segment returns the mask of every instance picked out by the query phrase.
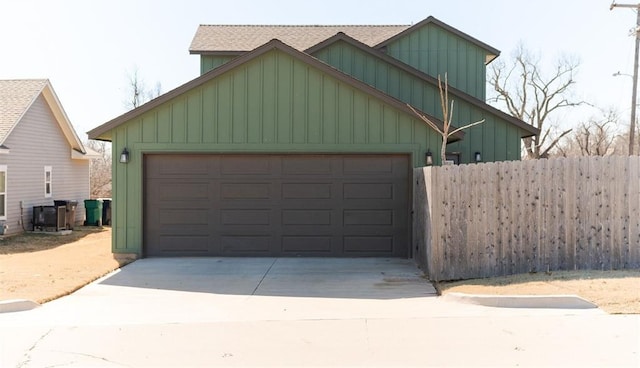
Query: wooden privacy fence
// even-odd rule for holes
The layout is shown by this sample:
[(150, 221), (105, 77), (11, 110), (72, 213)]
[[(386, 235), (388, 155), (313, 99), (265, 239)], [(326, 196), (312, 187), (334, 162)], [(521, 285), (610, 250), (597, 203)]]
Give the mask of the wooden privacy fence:
[(640, 157), (595, 157), (488, 163), (456, 166), (428, 167), (415, 169), (414, 181), (414, 237), (416, 258), (432, 280), (454, 280), (553, 270), (595, 269), (602, 270), (640, 268)]

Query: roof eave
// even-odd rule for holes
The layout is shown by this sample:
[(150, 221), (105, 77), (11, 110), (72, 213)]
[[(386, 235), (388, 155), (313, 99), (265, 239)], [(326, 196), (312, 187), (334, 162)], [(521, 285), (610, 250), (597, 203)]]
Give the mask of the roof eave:
[(252, 51), (250, 50), (207, 50), (191, 49), (190, 48), (189, 53), (193, 55), (199, 55), (203, 56), (207, 55), (224, 56), (239, 56), (247, 52)]
[(49, 81), (48, 80), (42, 92), (41, 92), (51, 108), (55, 118), (63, 132), (65, 137), (73, 149), (86, 154), (86, 150), (71, 123), (58, 98)]

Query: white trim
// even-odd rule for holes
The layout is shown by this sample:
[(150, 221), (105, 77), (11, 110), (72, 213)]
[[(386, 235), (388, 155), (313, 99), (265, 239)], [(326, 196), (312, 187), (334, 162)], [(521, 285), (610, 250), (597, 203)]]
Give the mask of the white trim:
[(7, 191), (8, 193), (7, 186), (7, 181), (8, 183), (7, 176), (7, 165), (0, 165), (0, 172), (4, 173), (4, 192), (0, 192), (0, 196), (4, 194), (4, 208), (2, 208), (3, 212), (0, 215), (0, 220), (6, 220), (7, 218)]
[[(53, 183), (52, 176), (52, 166), (44, 166), (44, 197), (47, 198), (51, 198), (52, 196), (52, 181)], [(47, 174), (49, 174), (49, 177), (47, 181), (47, 178)]]
[(71, 149), (71, 157), (72, 159), (83, 160), (88, 160), (101, 158), (102, 156), (101, 154), (89, 148), (86, 148), (86, 153), (81, 153), (74, 149)]

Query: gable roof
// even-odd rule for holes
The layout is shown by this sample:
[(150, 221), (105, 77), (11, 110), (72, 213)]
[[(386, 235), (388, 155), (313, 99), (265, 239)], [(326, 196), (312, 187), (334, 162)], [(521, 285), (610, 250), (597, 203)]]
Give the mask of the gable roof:
[[(438, 79), (381, 52), (379, 52), (351, 37), (343, 33), (339, 33), (304, 51), (307, 53), (312, 54), (340, 41), (344, 42), (366, 53), (408, 73), (415, 77), (435, 86), (437, 89), (439, 84)], [(524, 138), (540, 134), (540, 130), (531, 125), (496, 108), (477, 98), (449, 85), (448, 90), (451, 95), (479, 108), (508, 122), (527, 132), (527, 135), (521, 136)]]
[(73, 150), (83, 154), (88, 153), (75, 131), (50, 83), (49, 79), (24, 79), (22, 80), (0, 80), (0, 145), (3, 145), (10, 134), (39, 96), (42, 95), (50, 108), (63, 133)]
[(486, 51), (487, 52), (485, 64), (488, 64), (500, 55), (500, 51), (497, 49), (463, 32), (443, 22), (432, 16), (430, 16), (422, 21), (398, 33), (374, 46), (377, 49), (383, 48), (396, 40), (401, 38), (410, 33), (429, 24), (432, 24), (446, 30)]
[[(297, 50), (279, 40), (275, 39), (222, 65), (169, 92), (150, 101), (110, 121), (87, 132), (90, 139), (111, 140), (107, 133), (122, 124), (133, 119), (192, 89), (202, 85), (231, 70), (255, 59), (273, 50), (278, 50), (283, 52), (363, 92), (380, 99), (384, 102), (418, 119), (405, 103), (392, 97), (377, 89), (354, 78), (307, 54)], [(419, 111), (442, 128), (442, 121), (423, 112)], [(452, 142), (462, 139), (464, 132), (457, 132), (449, 142)]]
[(191, 54), (215, 54), (238, 55), (252, 50), (264, 44), (273, 39), (278, 39), (301, 52), (340, 32), (344, 33), (370, 47), (381, 49), (398, 39), (428, 24), (433, 24), (469, 42), (486, 51), (485, 64), (488, 64), (501, 54), (499, 50), (443, 22), (432, 16), (430, 16), (414, 25), (200, 25), (197, 30), (189, 49)]
[(409, 25), (200, 25), (194, 36), (189, 50), (191, 54), (219, 54), (223, 53), (236, 54), (253, 50), (273, 39), (277, 39), (290, 46), (300, 51), (310, 47), (325, 39), (330, 37), (339, 32), (343, 32), (365, 44), (373, 46), (409, 28)]

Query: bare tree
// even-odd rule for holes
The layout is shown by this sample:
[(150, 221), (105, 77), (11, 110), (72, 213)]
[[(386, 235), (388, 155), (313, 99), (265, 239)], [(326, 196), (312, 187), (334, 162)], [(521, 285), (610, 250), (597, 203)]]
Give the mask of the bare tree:
[[(111, 197), (112, 183), (112, 169), (111, 146), (109, 142), (90, 140), (86, 144), (86, 146), (99, 153), (100, 157), (91, 160), (90, 169), (90, 189), (92, 198)], [(161, 94), (161, 85), (158, 81), (153, 89), (149, 89), (139, 74), (137, 67), (132, 72), (127, 74), (127, 97), (123, 102), (126, 108), (133, 109), (154, 98)]]
[(427, 123), (430, 127), (438, 132), (442, 136), (441, 155), (441, 163), (444, 164), (446, 160), (446, 145), (450, 136), (464, 129), (483, 123), (484, 119), (463, 126), (450, 131), (452, 124), (454, 103), (453, 99), (449, 104), (448, 85), (447, 75), (445, 72), (445, 80), (443, 84), (439, 75), (438, 78), (438, 85), (440, 94), (441, 106), (443, 114), (443, 127), (441, 128), (425, 116), (421, 114), (409, 104), (407, 105), (419, 118)]
[[(624, 155), (628, 155), (629, 145), (629, 134), (630, 128), (626, 127), (622, 132), (616, 136), (614, 143), (615, 150), (616, 154)], [(640, 142), (640, 131), (636, 130), (635, 135), (634, 142)]]
[(577, 156), (607, 156), (619, 153), (615, 143), (619, 141), (619, 135), (614, 132), (618, 121), (618, 117), (615, 111), (608, 111), (602, 118), (598, 119), (592, 118), (587, 121), (582, 123), (573, 133), (565, 137), (564, 141), (557, 145), (559, 155), (564, 157)]
[(523, 139), (526, 158), (532, 159), (548, 157), (550, 153), (562, 138), (571, 132), (571, 128), (556, 134), (552, 120), (553, 114), (562, 108), (573, 107), (586, 103), (582, 101), (574, 100), (571, 95), (572, 88), (575, 83), (574, 76), (579, 65), (577, 61), (566, 58), (561, 58), (557, 61), (552, 73), (548, 76), (543, 73), (539, 57), (532, 55), (521, 44), (515, 52), (513, 59), (509, 65), (499, 61), (493, 64), (489, 81), (496, 94), (490, 101), (504, 104), (510, 114), (540, 129), (541, 135)]
[(100, 154), (99, 158), (92, 159), (90, 163), (90, 192), (91, 198), (107, 198), (111, 197), (112, 182), (111, 145), (109, 142), (90, 140), (85, 145)]
[(138, 68), (134, 67), (133, 71), (127, 74), (127, 88), (128, 86), (127, 94), (128, 98), (124, 100), (125, 107), (132, 109), (136, 108), (148, 101), (160, 95), (162, 90), (160, 82), (157, 82), (153, 89), (149, 88), (139, 74)]

